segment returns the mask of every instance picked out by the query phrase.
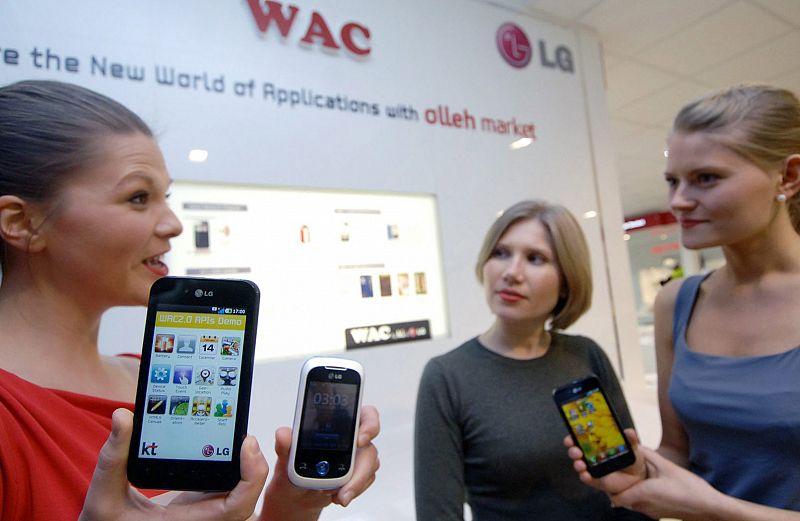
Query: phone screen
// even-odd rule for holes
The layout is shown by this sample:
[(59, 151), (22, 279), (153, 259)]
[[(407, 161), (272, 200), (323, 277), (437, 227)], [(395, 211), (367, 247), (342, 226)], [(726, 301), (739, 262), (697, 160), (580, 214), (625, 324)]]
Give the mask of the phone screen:
[[(300, 449), (349, 451), (352, 447), (354, 429), (355, 409), (358, 399), (358, 385), (353, 383), (335, 383), (313, 379), (310, 374), (304, 409), (299, 444)], [(324, 367), (314, 371), (326, 372)]]
[(303, 397), (302, 410), (294, 460), (294, 470), (298, 476), (319, 479), (335, 479), (347, 475), (351, 466), (360, 395), (361, 378), (357, 371), (348, 369), (320, 366), (311, 369), (308, 374)]
[(155, 323), (147, 380), (145, 404), (140, 437), (139, 458), (185, 460), (231, 461), (236, 422), (237, 402), (245, 339), (245, 327), (249, 316), (244, 309), (189, 305), (161, 304), (156, 307)]
[(629, 449), (624, 437), (617, 424), (613, 414), (602, 392), (599, 388), (584, 390), (582, 395), (573, 400), (560, 405), (563, 414), (576, 438), (578, 443), (584, 454), (584, 458), (589, 465), (597, 465), (604, 462), (627, 454)]

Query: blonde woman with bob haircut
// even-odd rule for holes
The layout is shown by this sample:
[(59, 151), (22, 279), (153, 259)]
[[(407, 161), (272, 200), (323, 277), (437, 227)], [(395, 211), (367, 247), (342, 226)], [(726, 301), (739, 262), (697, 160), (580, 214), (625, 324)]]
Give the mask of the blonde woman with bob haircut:
[(484, 284), (484, 266), (493, 256), (494, 251), (502, 236), (512, 225), (521, 220), (534, 219), (538, 220), (551, 238), (553, 248), (563, 279), (564, 290), (560, 292), (558, 306), (553, 310), (552, 329), (566, 329), (591, 307), (592, 287), (590, 256), (583, 232), (573, 215), (561, 205), (552, 205), (539, 201), (524, 201), (514, 205), (503, 212), (492, 225), (487, 233), (476, 264), (475, 273), (480, 283)]
[(671, 209), (682, 227), (682, 244), (690, 250), (721, 246), (727, 264), (712, 272), (668, 283), (659, 294), (655, 304), (655, 332), (662, 439), (657, 451), (640, 448), (639, 460), (648, 463), (604, 477), (602, 481), (592, 480), (579, 460), (579, 448), (568, 449), (582, 480), (609, 493), (616, 504), (627, 505), (653, 516), (674, 517), (685, 520), (766, 521), (800, 521), (800, 329), (796, 315), (800, 304), (800, 213), (800, 103), (793, 93), (769, 85), (738, 86), (713, 93), (686, 105), (676, 116), (668, 142), (668, 158), (665, 173)]
[(511, 521), (535, 519), (539, 521), (593, 521), (640, 517), (628, 511), (613, 510), (606, 495), (582, 485), (562, 451), (563, 423), (551, 398), (552, 389), (593, 372), (600, 378), (625, 427), (633, 426), (617, 377), (603, 350), (589, 338), (561, 333), (589, 309), (592, 295), (590, 256), (582, 230), (573, 215), (563, 206), (539, 201), (522, 201), (506, 209), (489, 228), (478, 257), (476, 271), (494, 320), (489, 329), (454, 350), (429, 360), (421, 380), (417, 403), (415, 438), (415, 489), (418, 521), (463, 521), (465, 500), (470, 506), (473, 520)]

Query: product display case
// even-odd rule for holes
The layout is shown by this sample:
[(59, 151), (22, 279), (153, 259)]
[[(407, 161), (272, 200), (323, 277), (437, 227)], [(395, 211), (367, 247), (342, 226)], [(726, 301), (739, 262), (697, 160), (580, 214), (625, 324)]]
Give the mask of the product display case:
[(172, 249), (166, 259), (172, 275), (250, 279), (259, 285), (262, 295), (256, 358), (260, 359), (290, 357), (447, 336), (448, 327), (436, 198), (429, 194), (416, 194), (274, 188), (263, 186), (177, 181), (173, 185), (170, 205), (184, 225), (184, 233), (172, 241)]

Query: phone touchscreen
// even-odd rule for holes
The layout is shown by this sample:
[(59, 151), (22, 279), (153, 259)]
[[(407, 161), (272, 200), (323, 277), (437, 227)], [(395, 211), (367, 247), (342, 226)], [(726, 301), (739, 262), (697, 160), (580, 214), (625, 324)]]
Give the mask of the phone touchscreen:
[(245, 326), (248, 319), (247, 310), (243, 309), (188, 305), (162, 304), (157, 306), (140, 439), (139, 458), (182, 460), (231, 461), (236, 423), (237, 402), (239, 391), (239, 377), (242, 366)]
[(323, 368), (313, 369), (308, 381), (308, 387), (301, 425), (299, 444), (301, 449), (319, 450), (350, 451), (352, 447), (353, 437), (355, 429), (355, 408), (358, 402), (358, 383), (341, 381), (335, 382), (313, 378), (318, 375), (324, 378), (331, 372)]
[(294, 463), (293, 470), (300, 479), (306, 478), (332, 480), (346, 477), (351, 470), (355, 432), (357, 427), (358, 411), (362, 381), (358, 372), (354, 370), (322, 366), (316, 366), (308, 372), (304, 390), (299, 427), (292, 454)]
[(560, 404), (563, 414), (576, 438), (588, 465), (593, 466), (621, 457), (630, 451), (622, 433), (618, 427), (613, 414), (601, 390), (597, 388), (587, 390), (574, 400)]

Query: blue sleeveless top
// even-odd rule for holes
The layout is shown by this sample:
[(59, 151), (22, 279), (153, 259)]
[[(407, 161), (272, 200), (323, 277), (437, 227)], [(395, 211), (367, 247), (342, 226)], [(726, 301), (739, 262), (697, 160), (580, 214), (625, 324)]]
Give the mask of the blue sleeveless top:
[(732, 357), (709, 355), (695, 352), (686, 344), (686, 331), (701, 284), (706, 276), (693, 276), (684, 281), (676, 299), (673, 327), (674, 359), (669, 390), (669, 398), (688, 436), (689, 448), (689, 468), (723, 493), (745, 500), (782, 509), (800, 511), (800, 346), (776, 355), (745, 357)]

